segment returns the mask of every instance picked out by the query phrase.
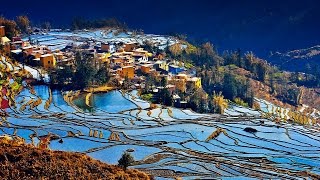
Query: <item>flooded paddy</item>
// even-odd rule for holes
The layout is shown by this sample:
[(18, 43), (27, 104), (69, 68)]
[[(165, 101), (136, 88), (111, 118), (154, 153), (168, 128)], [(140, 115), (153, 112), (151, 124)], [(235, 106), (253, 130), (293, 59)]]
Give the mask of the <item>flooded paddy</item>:
[[(121, 155), (125, 151), (130, 151), (136, 160), (134, 167), (144, 170), (154, 175), (159, 179), (164, 178), (182, 177), (186, 179), (202, 178), (220, 178), (224, 179), (233, 178), (241, 179), (246, 178), (296, 179), (306, 174), (320, 174), (320, 140), (319, 127), (305, 126), (290, 124), (276, 124), (270, 120), (260, 119), (259, 112), (236, 106), (232, 106), (226, 111), (227, 115), (210, 115), (198, 114), (188, 110), (183, 110), (170, 107), (159, 107), (153, 110), (149, 109), (150, 104), (139, 99), (135, 91), (124, 94), (118, 91), (93, 95), (90, 107), (85, 104), (85, 97), (81, 95), (72, 102), (80, 108), (75, 108), (64, 101), (62, 92), (55, 90), (51, 90), (46, 86), (34, 86), (36, 94), (32, 94), (28, 89), (24, 89), (16, 98), (17, 106), (6, 110), (9, 114), (6, 121), (2, 121), (0, 134), (15, 134), (24, 138), (29, 143), (37, 144), (42, 136), (53, 134), (59, 137), (50, 142), (49, 149), (81, 152), (107, 163), (116, 164)], [(42, 98), (41, 104), (33, 109), (26, 105), (29, 100)], [(226, 133), (222, 133), (210, 140), (206, 139), (217, 129), (223, 129)], [(250, 133), (243, 130), (247, 127), (255, 128), (258, 132)], [(47, 109), (45, 103), (52, 98), (50, 105)]]

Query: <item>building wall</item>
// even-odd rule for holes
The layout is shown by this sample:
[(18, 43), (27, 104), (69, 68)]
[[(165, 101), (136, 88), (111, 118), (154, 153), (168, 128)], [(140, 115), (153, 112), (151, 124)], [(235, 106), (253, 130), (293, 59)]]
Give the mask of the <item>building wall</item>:
[(199, 78), (198, 77), (196, 81), (188, 80), (187, 83), (187, 88), (190, 89), (198, 89), (202, 87), (201, 83), (201, 79)]
[(125, 44), (124, 47), (124, 51), (130, 52), (131, 50), (132, 52), (135, 47), (135, 44)]
[(124, 60), (120, 58), (115, 58), (117, 59), (112, 59), (113, 64), (114, 63), (121, 64), (125, 62)]
[(24, 52), (28, 55), (29, 55), (33, 52), (33, 48), (31, 47), (27, 49), (24, 49)]
[(56, 61), (53, 55), (51, 56), (41, 56), (40, 58), (40, 62), (41, 66), (47, 69), (52, 68), (54, 68), (56, 65)]
[(135, 67), (124, 67), (123, 69), (122, 67), (121, 76), (124, 77), (128, 77), (130, 79), (134, 78), (135, 73), (133, 72), (135, 71), (134, 68)]
[(0, 28), (0, 37), (4, 37), (5, 35), (5, 27), (3, 26), (1, 27)]
[(101, 46), (101, 50), (106, 52), (110, 52), (110, 45), (108, 44), (102, 44)]
[(171, 81), (170, 79), (168, 83), (176, 86), (175, 87), (175, 88), (183, 92), (186, 92), (186, 82), (185, 80), (177, 79), (172, 79)]
[(33, 54), (35, 58), (40, 58), (42, 54), (38, 52), (34, 53)]

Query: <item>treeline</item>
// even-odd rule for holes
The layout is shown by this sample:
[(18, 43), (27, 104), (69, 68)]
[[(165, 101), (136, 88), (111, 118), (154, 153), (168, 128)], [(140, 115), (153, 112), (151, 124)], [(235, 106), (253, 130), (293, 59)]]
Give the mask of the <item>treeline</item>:
[[(116, 28), (124, 30), (128, 29), (127, 25), (124, 23), (115, 18), (107, 18), (91, 20), (86, 19), (79, 17), (75, 17), (77, 18), (73, 18), (72, 23), (71, 21), (70, 28), (73, 30), (89, 29), (98, 28), (103, 28), (105, 27)], [(5, 26), (6, 34), (7, 37), (11, 39), (11, 38), (16, 36), (21, 33), (26, 34), (30, 34), (32, 31), (31, 22), (28, 17), (29, 16), (22, 15), (18, 16), (14, 19), (8, 19), (2, 16), (0, 16), (0, 26)], [(42, 28), (48, 30), (51, 28), (51, 24), (48, 22), (44, 22), (39, 26)]]
[(84, 18), (78, 17), (77, 17), (73, 19), (71, 23), (71, 30), (80, 30), (84, 29), (103, 28), (108, 27), (112, 28), (127, 29), (127, 27), (125, 23), (119, 21), (118, 19), (114, 18), (107, 18), (96, 20), (89, 20)]
[(190, 106), (195, 110), (199, 112), (204, 112), (213, 110), (210, 107), (212, 103), (211, 101), (215, 92), (222, 92), (222, 96), (235, 102), (246, 106), (253, 107), (254, 103), (255, 90), (254, 89), (258, 87), (252, 87), (252, 81), (260, 82), (270, 87), (270, 91), (268, 92), (284, 102), (294, 105), (298, 105), (300, 90), (291, 80), (294, 73), (283, 72), (268, 63), (264, 60), (258, 58), (252, 53), (241, 53), (241, 50), (225, 52), (222, 55), (218, 54), (212, 43), (206, 43), (197, 45), (193, 45), (187, 42), (182, 42), (186, 47), (182, 48), (182, 44), (176, 44), (164, 50), (166, 56), (177, 60), (181, 60), (186, 64), (193, 64), (197, 70), (197, 76), (201, 77), (202, 81), (202, 85), (204, 92), (197, 92), (188, 96), (190, 102)]
[(90, 56), (88, 56), (78, 51), (75, 56), (75, 61), (76, 67), (66, 66), (59, 66), (54, 70), (50, 71), (51, 84), (57, 86), (64, 88), (71, 89), (83, 89), (87, 87), (97, 85), (101, 85), (106, 83), (110, 80), (110, 76), (107, 66), (103, 65), (99, 68), (94, 67), (94, 59)]
[(11, 39), (11, 38), (16, 36), (21, 33), (23, 33), (27, 34), (31, 32), (31, 24), (29, 19), (27, 16), (21, 15), (22, 16), (17, 16), (16, 19), (13, 20), (7, 19), (6, 18), (1, 16), (0, 19), (0, 26), (5, 26), (5, 28), (6, 36)]

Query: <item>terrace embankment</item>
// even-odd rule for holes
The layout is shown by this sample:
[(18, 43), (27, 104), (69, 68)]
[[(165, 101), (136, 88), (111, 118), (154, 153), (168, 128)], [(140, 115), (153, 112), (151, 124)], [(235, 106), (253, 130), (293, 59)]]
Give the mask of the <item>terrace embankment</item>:
[(108, 92), (112, 90), (115, 90), (116, 88), (111, 86), (105, 85), (104, 86), (92, 87), (84, 89), (85, 92), (92, 92), (97, 93)]

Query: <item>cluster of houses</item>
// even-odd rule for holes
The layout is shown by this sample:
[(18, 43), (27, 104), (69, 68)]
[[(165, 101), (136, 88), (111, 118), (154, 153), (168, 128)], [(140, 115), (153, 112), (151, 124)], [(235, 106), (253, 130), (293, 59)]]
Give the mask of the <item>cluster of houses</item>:
[[(109, 58), (107, 58), (107, 63), (110, 69), (112, 76), (119, 80), (121, 82), (126, 78), (127, 78), (137, 83), (134, 85), (138, 88), (143, 88), (143, 83), (146, 78), (144, 77), (147, 75), (151, 76), (157, 79), (165, 78), (167, 83), (167, 87), (173, 92), (178, 89), (181, 92), (185, 92), (188, 90), (192, 90), (196, 89), (201, 88), (201, 78), (196, 77), (196, 73), (194, 69), (186, 69), (183, 63), (177, 61), (171, 60), (164, 58), (162, 54), (153, 54), (145, 50), (135, 43), (129, 43), (127, 44), (123, 44), (121, 47), (117, 48), (116, 52), (110, 54)], [(156, 92), (158, 87), (155, 87), (154, 91)]]
[[(67, 45), (64, 49), (52, 51), (46, 46), (33, 44), (29, 41), (23, 41), (20, 37), (15, 37), (10, 41), (7, 37), (0, 41), (9, 46), (12, 56), (16, 59), (27, 64), (44, 69), (53, 69), (57, 67), (71, 66), (75, 66), (75, 51), (80, 49), (88, 55), (92, 56), (95, 61), (95, 67), (99, 69), (103, 65), (107, 65), (113, 78), (117, 79), (120, 84), (126, 79), (130, 79), (134, 83), (136, 88), (143, 88), (147, 75), (157, 78), (166, 78), (167, 86), (174, 94), (175, 89), (181, 92), (192, 91), (195, 89), (201, 88), (201, 79), (197, 77), (194, 69), (186, 69), (182, 62), (166, 59), (163, 54), (154, 54), (145, 50), (137, 43), (132, 42), (128, 43), (106, 43), (89, 40), (75, 48), (75, 45)], [(5, 37), (4, 27), (0, 27), (0, 37)], [(156, 92), (158, 87), (154, 87), (153, 91)]]

